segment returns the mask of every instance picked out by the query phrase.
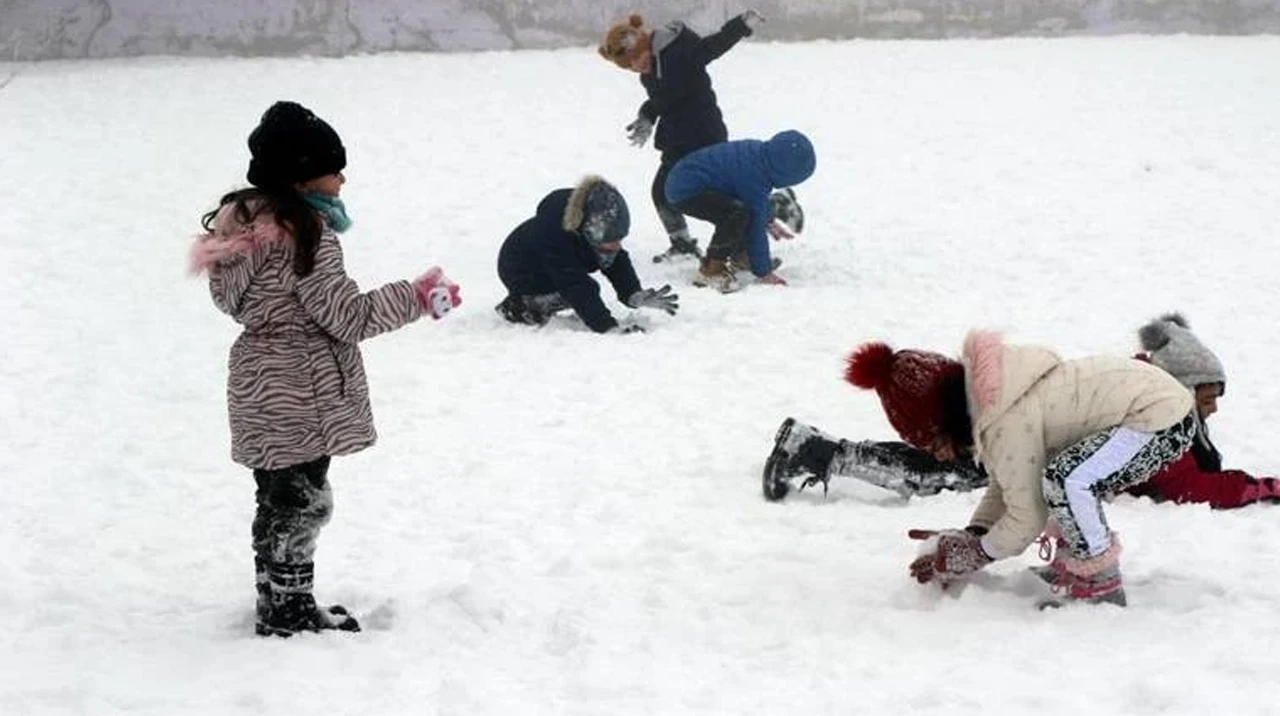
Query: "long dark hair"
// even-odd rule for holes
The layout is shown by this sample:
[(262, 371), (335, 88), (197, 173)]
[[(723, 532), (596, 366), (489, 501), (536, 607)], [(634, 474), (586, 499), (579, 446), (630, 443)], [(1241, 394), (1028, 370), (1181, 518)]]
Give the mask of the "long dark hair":
[(969, 411), (965, 386), (965, 375), (963, 370), (956, 370), (943, 379), (940, 386), (940, 398), (944, 407), (942, 424), (940, 427), (941, 433), (947, 436), (957, 448), (971, 450), (974, 444), (972, 419)]
[(243, 224), (250, 224), (264, 211), (270, 212), (276, 224), (293, 236), (295, 242), (294, 271), (297, 276), (302, 277), (309, 275), (313, 269), (322, 231), (321, 221), (316, 213), (297, 191), (290, 187), (270, 190), (256, 187), (251, 187), (229, 192), (221, 198), (218, 208), (205, 214), (200, 222), (206, 231), (213, 231), (213, 223), (220, 210), (228, 204), (235, 204), (235, 219)]

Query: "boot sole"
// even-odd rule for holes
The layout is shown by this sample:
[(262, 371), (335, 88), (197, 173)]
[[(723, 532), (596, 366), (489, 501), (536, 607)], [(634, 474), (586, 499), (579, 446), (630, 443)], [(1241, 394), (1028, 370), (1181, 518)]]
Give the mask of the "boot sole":
[(795, 418), (789, 417), (784, 420), (775, 433), (775, 443), (774, 448), (766, 461), (762, 474), (762, 488), (765, 499), (771, 501), (779, 501), (785, 498), (790, 491), (790, 485), (786, 480), (777, 478), (777, 467), (779, 462), (786, 459), (786, 454), (779, 448), (787, 439), (796, 422)]
[(777, 469), (779, 462), (786, 459), (785, 453), (774, 450), (766, 461), (762, 474), (762, 491), (766, 500), (773, 502), (782, 501), (790, 491), (790, 486), (785, 479), (777, 479)]

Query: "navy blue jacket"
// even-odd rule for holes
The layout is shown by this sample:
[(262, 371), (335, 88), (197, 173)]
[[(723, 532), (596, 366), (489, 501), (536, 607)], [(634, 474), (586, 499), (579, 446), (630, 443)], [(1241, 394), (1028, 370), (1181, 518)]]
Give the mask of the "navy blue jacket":
[(593, 331), (601, 333), (619, 325), (601, 299), (599, 284), (589, 275), (599, 269), (610, 282), (622, 303), (642, 287), (626, 250), (619, 250), (608, 269), (601, 269), (596, 251), (578, 232), (563, 229), (563, 219), (572, 188), (554, 190), (540, 201), (535, 215), (518, 226), (505, 240), (498, 255), (498, 275), (510, 293), (518, 295), (538, 295), (559, 293)]
[(649, 73), (639, 75), (648, 96), (638, 112), (656, 125), (654, 145), (666, 157), (677, 158), (699, 148), (727, 140), (728, 134), (706, 66), (753, 32), (740, 17), (735, 17), (724, 24), (718, 32), (704, 38), (677, 21), (653, 33), (653, 65)]
[(753, 275), (764, 276), (772, 271), (767, 229), (771, 216), (769, 197), (773, 189), (799, 184), (813, 175), (817, 160), (812, 145), (806, 136), (793, 130), (787, 130), (766, 141), (747, 139), (721, 143), (698, 150), (679, 160), (670, 171), (665, 186), (666, 199), (674, 205), (708, 191), (729, 195), (741, 201), (752, 214), (745, 241)]

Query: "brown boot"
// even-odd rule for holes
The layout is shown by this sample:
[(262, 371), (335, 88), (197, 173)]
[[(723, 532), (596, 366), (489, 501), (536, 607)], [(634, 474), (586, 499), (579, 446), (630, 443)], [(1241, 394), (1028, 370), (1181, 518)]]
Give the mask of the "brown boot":
[(732, 269), (724, 259), (704, 258), (698, 272), (693, 280), (693, 285), (699, 287), (711, 287), (722, 293), (731, 293), (739, 290), (740, 285)]

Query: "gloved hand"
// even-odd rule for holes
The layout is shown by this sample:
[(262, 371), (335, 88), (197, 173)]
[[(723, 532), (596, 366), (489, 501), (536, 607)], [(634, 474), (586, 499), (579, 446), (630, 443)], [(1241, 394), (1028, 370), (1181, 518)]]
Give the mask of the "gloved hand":
[(437, 266), (433, 266), (424, 274), (412, 282), (416, 297), (421, 309), (437, 320), (461, 304), (460, 289), (459, 285), (447, 278), (441, 268)]
[(931, 540), (936, 538), (936, 545), (911, 563), (909, 572), (921, 584), (937, 580), (944, 585), (948, 582), (981, 569), (994, 560), (983, 551), (979, 537), (968, 531), (950, 529), (941, 531), (912, 529), (907, 534), (913, 540)]
[(642, 326), (634, 323), (621, 323), (607, 331), (608, 333), (621, 334), (644, 333), (646, 332)]
[(648, 140), (653, 130), (654, 123), (643, 115), (639, 114), (635, 120), (626, 126), (627, 138), (633, 146), (642, 147)]
[(791, 240), (795, 238), (795, 234), (791, 232), (787, 226), (777, 219), (773, 219), (766, 227), (766, 231), (772, 239), (776, 241), (785, 240)]
[(1239, 504), (1244, 505), (1251, 504), (1255, 502), (1280, 502), (1280, 479), (1264, 477), (1257, 479), (1246, 484), (1241, 492), (1241, 499)]
[(647, 308), (661, 310), (672, 316), (676, 315), (679, 308), (679, 295), (672, 293), (672, 287), (668, 284), (656, 290), (651, 288), (643, 289), (632, 294), (626, 301), (627, 305), (632, 308)]
[(747, 27), (753, 31), (761, 24), (765, 22), (765, 18), (755, 9), (748, 9), (739, 16), (747, 26)]

